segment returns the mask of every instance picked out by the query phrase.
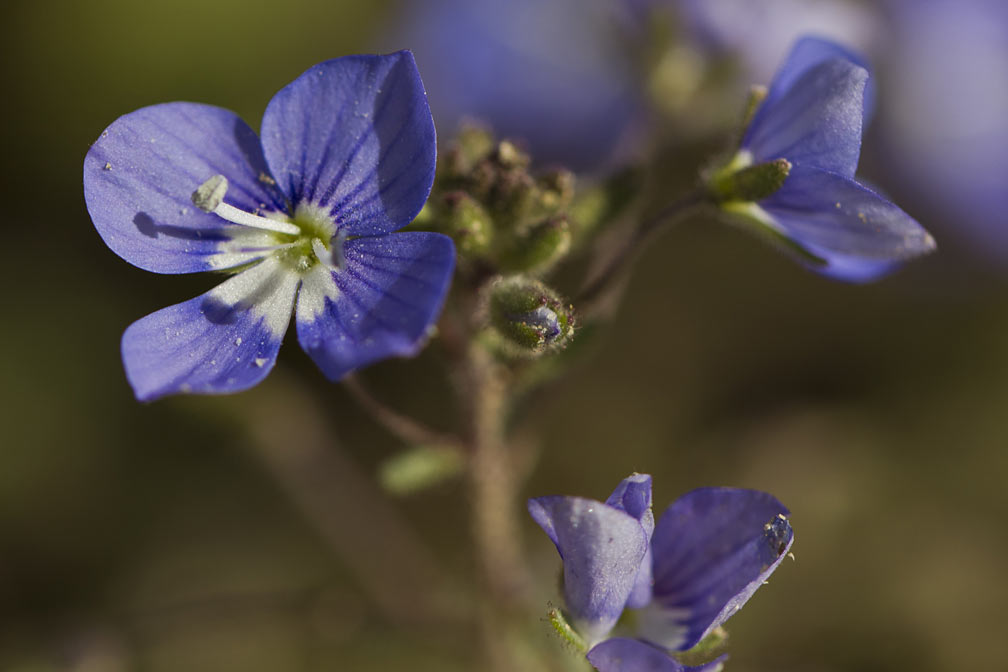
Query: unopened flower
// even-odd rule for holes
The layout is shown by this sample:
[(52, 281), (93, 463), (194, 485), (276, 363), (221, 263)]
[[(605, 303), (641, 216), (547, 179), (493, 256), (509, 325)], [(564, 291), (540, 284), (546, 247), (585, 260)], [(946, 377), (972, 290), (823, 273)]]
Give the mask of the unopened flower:
[(411, 222), (429, 195), (435, 167), (435, 132), (423, 86), (410, 52), (378, 56), (352, 56), (318, 63), (276, 94), (265, 110), (260, 138), (233, 112), (213, 106), (176, 102), (143, 108), (115, 120), (89, 150), (84, 163), (84, 189), (88, 210), (100, 235), (114, 252), (135, 266), (158, 273), (225, 271), (234, 275), (204, 295), (153, 313), (129, 326), (121, 342), (126, 374), (139, 400), (149, 400), (177, 392), (222, 393), (239, 391), (257, 384), (271, 369), (293, 313), (300, 344), (332, 380), (384, 357), (414, 355), (424, 342), (444, 300), (455, 264), (452, 240), (429, 232), (393, 233)]

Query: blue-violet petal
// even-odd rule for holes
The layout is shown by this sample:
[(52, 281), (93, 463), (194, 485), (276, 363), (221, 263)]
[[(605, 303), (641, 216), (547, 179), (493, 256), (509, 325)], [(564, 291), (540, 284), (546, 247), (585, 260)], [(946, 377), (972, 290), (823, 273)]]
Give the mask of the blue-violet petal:
[(848, 281), (865, 281), (873, 279), (893, 268), (898, 262), (934, 250), (935, 242), (928, 232), (896, 205), (853, 180), (821, 171), (795, 169), (779, 190), (759, 204), (782, 232), (812, 254), (825, 261), (825, 265), (810, 265), (812, 269), (829, 276)]
[(789, 89), (808, 71), (824, 62), (835, 59), (847, 60), (865, 69), (869, 74), (863, 94), (864, 126), (866, 127), (874, 109), (875, 93), (875, 84), (868, 61), (859, 53), (830, 40), (817, 37), (806, 36), (797, 40), (783, 63), (775, 74), (768, 97), (776, 98)]
[(299, 280), (296, 274), (271, 257), (241, 272), (207, 293), (185, 302), (159, 310), (133, 323), (124, 333), (121, 346), (126, 375), (138, 399), (147, 401), (178, 392), (209, 393), (230, 393), (250, 388), (263, 379), (273, 366), (291, 315)]
[(235, 113), (213, 106), (190, 103), (169, 103), (146, 107), (118, 118), (104, 131), (85, 156), (83, 181), (86, 205), (97, 230), (109, 247), (123, 259), (145, 270), (162, 273), (185, 273), (233, 267), (264, 256), (260, 248), (270, 243), (261, 234), (227, 222), (216, 215), (200, 211), (191, 201), (192, 192), (214, 174), (223, 174), (231, 184), (225, 201), (244, 210), (286, 211), (285, 197), (272, 183), (257, 135)]
[(602, 639), (612, 628), (620, 617), (632, 589), (648, 544), (645, 532), (639, 521), (624, 511), (594, 500), (576, 497), (551, 496), (528, 500), (529, 513), (555, 544), (563, 562), (564, 598), (575, 627), (590, 645)]
[(642, 635), (648, 640), (672, 649), (685, 650), (694, 646), (712, 629), (723, 622), (743, 604), (776, 567), (790, 546), (793, 534), (786, 518), (788, 511), (775, 497), (763, 492), (729, 488), (701, 488), (685, 494), (668, 507), (657, 523), (652, 540), (654, 567), (654, 601), (643, 614)]
[(408, 51), (379, 56), (349, 56), (318, 63), (278, 92), (268, 104), (262, 123), (262, 142), (266, 158), (277, 180), (296, 203), (309, 203), (327, 210), (342, 231), (354, 236), (385, 234), (408, 225), (424, 205), (433, 182), (436, 154), (434, 126), (422, 83), (413, 58)]
[(719, 672), (723, 667), (723, 662), (727, 656), (723, 656), (698, 667), (686, 667), (663, 651), (638, 640), (626, 638), (613, 638), (604, 641), (592, 648), (587, 654), (588, 661), (600, 672)]
[(454, 269), (454, 246), (450, 238), (436, 233), (406, 232), (353, 239), (343, 242), (342, 267), (337, 270), (319, 264), (305, 275), (296, 308), (298, 341), (330, 380), (337, 380), (349, 372), (385, 357), (415, 355), (424, 344), (429, 331), (440, 313)]
[(863, 93), (868, 74), (864, 68), (844, 59), (832, 59), (818, 64), (800, 75), (789, 88), (782, 90), (772, 86), (771, 92), (759, 107), (743, 138), (741, 147), (752, 154), (755, 164), (784, 157), (797, 167), (817, 168), (852, 178), (857, 168), (861, 144), (863, 112)]
[[(650, 475), (635, 473), (622, 481), (606, 501), (606, 504), (625, 511), (639, 520), (649, 541), (653, 532), (655, 523), (652, 508), (652, 480)], [(641, 608), (652, 600), (652, 554), (649, 546), (641, 563), (640, 569), (626, 606), (632, 608)]]

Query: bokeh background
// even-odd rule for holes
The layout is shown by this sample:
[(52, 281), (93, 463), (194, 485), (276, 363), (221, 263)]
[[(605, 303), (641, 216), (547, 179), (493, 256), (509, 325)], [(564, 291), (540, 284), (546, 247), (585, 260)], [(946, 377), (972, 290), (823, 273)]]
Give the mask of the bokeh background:
[[(117, 354), (121, 332), (134, 319), (207, 290), (211, 277), (159, 277), (131, 267), (106, 249), (91, 225), (81, 194), (82, 159), (90, 144), (119, 114), (170, 99), (208, 102), (235, 110), (255, 128), (272, 93), (315, 62), (345, 54), (414, 47), (443, 140), (464, 113), (485, 117), (551, 161), (565, 160), (591, 176), (662, 150), (670, 200), (713, 152), (727, 147), (748, 80), (767, 78), (797, 29), (839, 34), (878, 62), (879, 110), (865, 141), (862, 172), (935, 233), (941, 251), (871, 286), (851, 286), (820, 279), (741, 232), (695, 217), (654, 242), (637, 260), (623, 303), (575, 369), (524, 406), (517, 430), (539, 459), (524, 495), (575, 494), (604, 498), (619, 479), (634, 470), (654, 474), (656, 507), (699, 485), (734, 485), (770, 490), (792, 509), (796, 555), (731, 623), (731, 670), (995, 670), (1008, 661), (1008, 578), (1008, 275), (1004, 213), (1008, 125), (1008, 18), (1000, 3), (976, 1), (904, 3), (710, 2), (721, 14), (707, 17), (694, 3), (434, 2), (112, 0), (7, 2), (0, 23), (3, 102), (3, 325), (0, 346), (0, 671), (470, 670), (478, 659), (466, 585), (473, 574), (464, 488), (454, 481), (403, 499), (383, 496), (374, 477), (381, 463), (402, 449), (339, 386), (329, 385), (292, 341), (269, 378), (253, 391), (226, 398), (173, 398), (142, 406), (132, 398)], [(390, 404), (446, 429), (457, 419), (435, 344), (417, 360), (384, 362), (362, 373), (364, 382)], [(524, 537), (546, 602), (555, 598), (556, 550), (529, 520)], [(535, 622), (532, 637), (551, 638), (548, 624)]]

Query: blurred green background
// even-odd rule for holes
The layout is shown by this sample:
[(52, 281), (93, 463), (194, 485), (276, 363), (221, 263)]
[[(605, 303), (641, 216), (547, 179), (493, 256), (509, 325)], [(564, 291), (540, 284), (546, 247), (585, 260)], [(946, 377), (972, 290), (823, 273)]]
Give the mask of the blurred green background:
[[(160, 277), (131, 267), (108, 250), (90, 224), (81, 193), (82, 160), (92, 140), (119, 115), (156, 102), (190, 99), (234, 109), (255, 128), (272, 94), (316, 61), (371, 49), (390, 31), (394, 8), (390, 3), (90, 1), (8, 2), (0, 25), (3, 75), (4, 327), (0, 333), (0, 428), (0, 670), (440, 670), (473, 670), (475, 633), (467, 615), (465, 584), (472, 575), (465, 490), (455, 482), (406, 499), (385, 501), (374, 482), (377, 465), (400, 449), (339, 386), (329, 385), (292, 341), (283, 349), (276, 371), (255, 390), (229, 398), (174, 398), (144, 406), (133, 400), (117, 352), (121, 333), (134, 319), (209, 289), (212, 277)], [(742, 485), (775, 493), (793, 511), (796, 555), (731, 623), (731, 670), (1001, 670), (1008, 659), (1005, 559), (1008, 549), (1008, 284), (939, 238), (940, 252), (877, 284), (857, 288), (820, 279), (737, 231), (696, 218), (659, 239), (639, 260), (622, 306), (593, 356), (530, 403), (518, 432), (533, 438), (540, 460), (524, 495), (573, 494), (602, 498), (632, 470), (654, 474), (656, 508), (697, 485)], [(414, 360), (385, 362), (365, 371), (363, 381), (393, 405), (447, 429), (455, 417), (435, 352)], [(543, 611), (555, 595), (556, 551), (529, 519), (525, 541), (543, 588)], [(928, 226), (911, 192), (894, 198)], [(683, 155), (686, 171), (705, 158)], [(543, 622), (533, 636), (551, 637)]]

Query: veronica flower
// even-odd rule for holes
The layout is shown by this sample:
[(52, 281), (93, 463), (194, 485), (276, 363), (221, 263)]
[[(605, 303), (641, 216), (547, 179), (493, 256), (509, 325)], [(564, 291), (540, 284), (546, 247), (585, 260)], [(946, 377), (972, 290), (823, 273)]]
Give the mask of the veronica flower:
[[(675, 671), (685, 669), (668, 652), (689, 650), (739, 609), (778, 566), (794, 539), (785, 508), (771, 495), (757, 491), (728, 488), (702, 488), (688, 493), (669, 506), (655, 525), (651, 509), (651, 478), (637, 473), (623, 481), (605, 503), (577, 497), (546, 497), (529, 500), (529, 512), (557, 547), (563, 561), (565, 604), (573, 625), (590, 646), (586, 658), (602, 672), (647, 669)], [(605, 639), (626, 607), (639, 608), (637, 638)], [(717, 659), (700, 669), (714, 669), (721, 662)]]
[[(864, 91), (869, 74), (846, 49), (825, 40), (806, 38), (797, 43), (778, 72), (744, 133), (740, 150), (728, 167), (714, 178), (715, 189), (722, 189), (722, 207), (783, 243), (809, 267), (825, 275), (849, 281), (865, 281), (877, 277), (907, 259), (934, 250), (934, 240), (916, 221), (888, 200), (854, 179), (860, 153), (864, 108)], [(748, 198), (744, 190), (753, 189)]]
[(161, 274), (224, 270), (232, 276), (202, 296), (155, 312), (132, 324), (122, 336), (122, 353), (126, 374), (138, 398), (145, 401), (178, 392), (223, 393), (246, 389), (258, 383), (271, 369), (293, 313), (301, 346), (331, 380), (384, 357), (412, 355), (421, 347), (441, 308), (455, 264), (451, 239), (431, 232), (392, 233), (411, 222), (428, 197), (435, 170), (435, 133), (423, 86), (410, 52), (380, 56), (350, 56), (315, 65), (276, 94), (265, 109), (261, 139), (233, 112), (213, 106), (179, 102), (144, 107), (113, 122), (89, 150), (84, 163), (84, 189), (88, 210), (100, 235), (114, 252), (135, 266)]
[(607, 0), (415, 0), (404, 5), (398, 37), (412, 45), (425, 70), (425, 78), (440, 129), (454, 131), (460, 119), (475, 118), (490, 124), (496, 134), (523, 142), (539, 162), (558, 162), (576, 169), (608, 168), (633, 133), (632, 124), (643, 112), (642, 95), (634, 76), (630, 55), (621, 39), (628, 30), (625, 7)]

